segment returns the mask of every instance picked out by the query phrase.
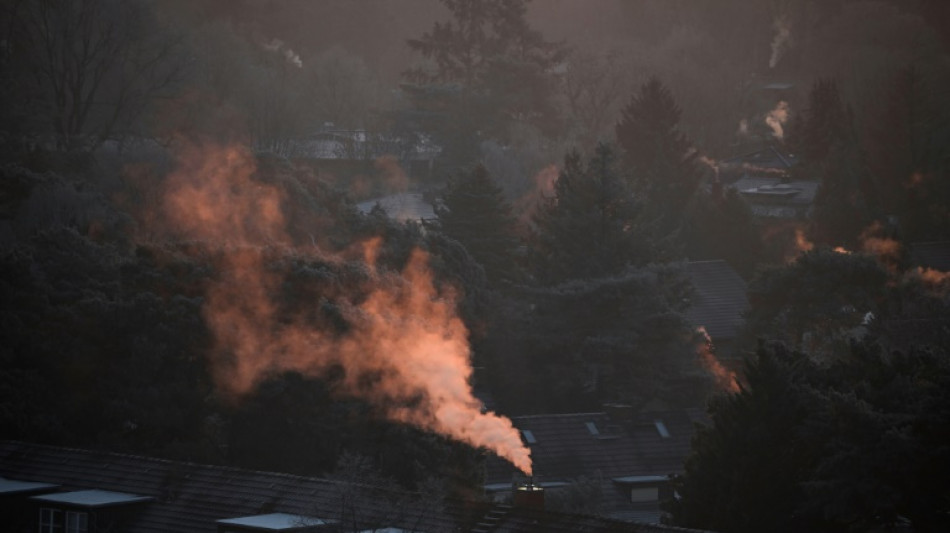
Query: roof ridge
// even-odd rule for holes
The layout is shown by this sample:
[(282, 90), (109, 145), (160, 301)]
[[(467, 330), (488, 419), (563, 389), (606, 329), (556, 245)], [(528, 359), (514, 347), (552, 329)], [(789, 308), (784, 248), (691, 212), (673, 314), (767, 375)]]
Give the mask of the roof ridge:
[(561, 418), (591, 416), (607, 416), (607, 412), (602, 411), (598, 412), (565, 413), (538, 414), (514, 416), (508, 417), (514, 420), (518, 419), (541, 418), (548, 418), (557, 417)]
[(403, 494), (422, 494), (413, 491), (395, 490), (386, 487), (353, 481), (340, 480), (314, 476), (305, 476), (283, 472), (267, 471), (243, 468), (235, 466), (200, 463), (158, 457), (105, 450), (80, 448), (39, 443), (33, 443), (15, 440), (3, 439), (0, 443), (0, 447), (8, 445), (17, 445), (35, 449), (41, 448), (54, 452), (71, 452), (89, 456), (105, 454), (113, 457), (157, 463), (164, 463), (170, 466), (189, 466), (197, 469), (216, 470), (220, 472), (251, 474), (322, 483), (332, 485), (367, 488), (397, 492)]

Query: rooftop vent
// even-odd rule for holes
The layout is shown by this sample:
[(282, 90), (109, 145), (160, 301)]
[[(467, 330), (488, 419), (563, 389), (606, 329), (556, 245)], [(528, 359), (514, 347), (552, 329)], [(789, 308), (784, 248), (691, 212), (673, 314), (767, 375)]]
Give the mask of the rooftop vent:
[(537, 442), (536, 438), (530, 430), (521, 430), (521, 432), (526, 443), (531, 444), (536, 444)]
[(82, 491), (64, 492), (33, 496), (32, 500), (50, 504), (61, 504), (87, 508), (99, 508), (154, 501), (152, 497), (133, 494), (100, 490), (80, 490)]
[(278, 531), (286, 533), (300, 533), (320, 531), (336, 523), (336, 521), (322, 519), (300, 515), (281, 513), (272, 513), (268, 514), (254, 515), (235, 518), (217, 520), (219, 533), (236, 533), (259, 532)]

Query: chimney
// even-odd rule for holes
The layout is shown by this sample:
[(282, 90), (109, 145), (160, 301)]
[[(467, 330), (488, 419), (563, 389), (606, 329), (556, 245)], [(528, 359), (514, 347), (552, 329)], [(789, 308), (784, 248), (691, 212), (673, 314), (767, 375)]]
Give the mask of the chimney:
[(633, 406), (626, 404), (609, 403), (602, 406), (609, 419), (612, 423), (619, 424), (632, 421), (634, 417), (634, 410)]
[(544, 499), (544, 489), (539, 485), (534, 484), (532, 477), (527, 482), (516, 486), (513, 497), (513, 501), (514, 507), (537, 510), (544, 510), (545, 506)]

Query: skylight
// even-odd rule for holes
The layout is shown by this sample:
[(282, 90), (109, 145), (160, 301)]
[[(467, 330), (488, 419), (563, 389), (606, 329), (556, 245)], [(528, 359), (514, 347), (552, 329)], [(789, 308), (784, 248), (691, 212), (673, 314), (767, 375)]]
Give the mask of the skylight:
[(531, 431), (529, 430), (521, 430), (521, 432), (525, 441), (529, 444), (533, 444), (537, 443), (537, 441), (535, 437)]
[(589, 421), (585, 423), (585, 424), (589, 432), (592, 436), (598, 436), (600, 433), (597, 427), (593, 421)]
[(657, 430), (659, 434), (662, 438), (669, 438), (670, 434), (667, 428), (662, 420), (655, 420), (654, 423)]

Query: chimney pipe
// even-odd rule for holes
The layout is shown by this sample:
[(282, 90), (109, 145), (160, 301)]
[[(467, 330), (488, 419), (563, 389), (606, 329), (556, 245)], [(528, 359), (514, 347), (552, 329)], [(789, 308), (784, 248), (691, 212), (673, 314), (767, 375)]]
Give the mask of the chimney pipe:
[(518, 485), (515, 489), (513, 497), (513, 503), (515, 507), (520, 508), (539, 510), (544, 510), (545, 506), (544, 499), (544, 489), (539, 485), (535, 484), (532, 476), (526, 483)]

